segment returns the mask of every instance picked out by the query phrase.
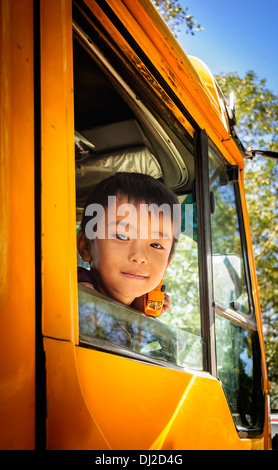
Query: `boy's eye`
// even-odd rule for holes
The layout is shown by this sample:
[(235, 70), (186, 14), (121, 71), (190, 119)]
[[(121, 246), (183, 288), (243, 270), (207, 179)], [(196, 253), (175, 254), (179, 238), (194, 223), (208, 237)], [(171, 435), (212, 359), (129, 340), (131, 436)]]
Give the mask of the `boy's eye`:
[(156, 249), (163, 249), (163, 246), (161, 244), (157, 243), (152, 243), (150, 246)]
[(123, 234), (119, 233), (117, 233), (116, 236), (117, 239), (124, 241), (128, 241), (129, 239), (129, 237)]

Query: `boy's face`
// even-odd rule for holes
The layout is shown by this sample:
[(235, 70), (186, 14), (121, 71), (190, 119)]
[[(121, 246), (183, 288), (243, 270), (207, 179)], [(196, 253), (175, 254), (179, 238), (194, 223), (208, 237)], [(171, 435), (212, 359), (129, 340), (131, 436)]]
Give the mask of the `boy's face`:
[(160, 282), (170, 261), (169, 256), (173, 242), (173, 224), (169, 215), (161, 212), (156, 214), (149, 212), (144, 204), (128, 206), (132, 209), (125, 213), (123, 204), (128, 204), (127, 197), (116, 197), (114, 208), (108, 207), (101, 221), (105, 227), (105, 238), (96, 238), (90, 242), (90, 253), (93, 266), (98, 272), (108, 295), (129, 306), (134, 299), (154, 289)]

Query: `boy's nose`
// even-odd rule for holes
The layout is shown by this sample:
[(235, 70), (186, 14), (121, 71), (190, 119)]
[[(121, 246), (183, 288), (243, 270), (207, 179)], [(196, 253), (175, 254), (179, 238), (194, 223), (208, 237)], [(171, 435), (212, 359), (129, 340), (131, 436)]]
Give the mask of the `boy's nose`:
[(137, 240), (134, 240), (134, 242), (131, 247), (129, 255), (129, 261), (134, 262), (141, 264), (147, 264), (147, 257), (143, 248), (143, 247), (139, 241), (139, 244)]

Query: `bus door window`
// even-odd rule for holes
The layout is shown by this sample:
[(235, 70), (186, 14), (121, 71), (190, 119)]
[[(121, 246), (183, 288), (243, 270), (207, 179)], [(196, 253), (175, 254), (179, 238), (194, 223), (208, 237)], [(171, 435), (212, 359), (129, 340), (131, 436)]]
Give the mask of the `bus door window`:
[[(172, 261), (166, 273), (164, 281), (167, 293), (171, 298), (172, 308), (159, 318), (149, 317), (133, 309), (126, 307), (79, 283), (79, 321), (80, 345), (95, 347), (140, 360), (162, 361), (170, 366), (187, 367), (203, 369), (203, 352), (200, 323), (198, 255), (196, 228), (196, 207), (192, 192), (195, 177), (194, 170), (194, 149), (193, 128), (191, 134), (182, 127), (150, 87), (143, 76), (131, 68), (125, 76), (121, 66), (121, 77), (118, 73), (120, 59), (108, 61), (93, 40), (88, 41), (76, 23), (74, 29), (74, 95), (75, 117), (77, 229), (78, 230), (87, 197), (93, 186), (117, 171), (130, 171), (146, 173), (155, 178), (162, 178), (167, 186), (177, 193), (182, 209), (182, 219), (181, 234)], [(89, 268), (78, 255), (78, 266)], [(132, 73), (137, 73), (136, 79), (128, 80)]]
[(216, 335), (217, 368), (230, 408), (237, 430), (245, 435), (249, 432), (260, 432), (263, 416), (263, 395), (262, 390), (260, 352), (254, 312), (244, 228), (241, 210), (239, 189), (238, 182), (230, 177), (230, 169), (211, 147), (209, 153), (209, 172), (211, 196), (214, 202), (211, 218), (214, 303), (216, 315), (215, 325)]

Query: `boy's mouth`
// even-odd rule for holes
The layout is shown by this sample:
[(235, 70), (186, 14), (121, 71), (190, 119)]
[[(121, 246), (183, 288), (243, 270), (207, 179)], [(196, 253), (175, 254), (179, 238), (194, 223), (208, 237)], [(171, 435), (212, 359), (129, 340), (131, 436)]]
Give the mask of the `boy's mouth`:
[(134, 272), (122, 272), (123, 275), (127, 278), (137, 280), (143, 280), (147, 279), (148, 276), (144, 275)]

